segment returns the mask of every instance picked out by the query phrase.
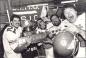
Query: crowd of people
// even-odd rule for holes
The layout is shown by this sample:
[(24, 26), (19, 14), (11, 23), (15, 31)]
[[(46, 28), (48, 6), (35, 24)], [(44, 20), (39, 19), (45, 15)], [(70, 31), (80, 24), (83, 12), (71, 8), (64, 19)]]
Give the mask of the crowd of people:
[[(68, 5), (64, 5), (62, 10), (63, 12), (62, 14), (64, 15), (65, 19), (61, 19), (57, 14), (52, 14), (50, 17), (50, 21), (43, 21), (46, 20), (42, 18), (38, 18), (37, 21), (32, 21), (28, 20), (28, 24), (27, 25), (22, 27), (21, 24), (21, 20), (20, 16), (16, 15), (12, 15), (10, 19), (10, 25), (7, 26), (4, 31), (2, 36), (3, 40), (2, 38), (4, 50), (4, 58), (36, 58), (36, 57), (40, 58), (40, 54), (42, 56), (44, 55), (45, 57), (43, 58), (73, 58), (82, 57), (86, 57), (85, 54), (85, 49), (86, 45), (85, 47), (86, 40), (85, 36), (86, 32), (85, 27), (85, 13), (81, 14), (82, 15), (77, 15), (77, 10), (75, 6), (74, 5), (70, 5), (66, 4)], [(72, 33), (77, 39), (76, 39), (79, 43), (79, 45), (77, 55), (67, 56), (61, 56), (56, 53), (55, 52), (54, 47), (55, 49), (54, 45), (57, 45), (53, 43), (55, 42), (54, 38), (55, 39), (54, 37), (58, 35), (58, 34), (63, 31), (67, 31)], [(72, 45), (70, 48), (74, 49), (73, 48)], [(47, 16), (46, 18), (48, 19)], [(58, 45), (59, 43), (57, 42)], [(64, 44), (63, 42), (62, 44)]]

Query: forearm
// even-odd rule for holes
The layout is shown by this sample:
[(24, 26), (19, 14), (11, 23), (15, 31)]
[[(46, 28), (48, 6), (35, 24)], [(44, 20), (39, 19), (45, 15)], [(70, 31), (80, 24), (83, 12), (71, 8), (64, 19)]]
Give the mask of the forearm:
[(83, 37), (84, 40), (86, 40), (86, 36), (85, 38), (86, 35), (86, 31), (84, 30), (80, 30), (79, 34)]
[(22, 38), (17, 38), (19, 39), (14, 42), (15, 43), (10, 43), (11, 48), (16, 52), (20, 52), (25, 49), (28, 48), (26, 47), (30, 45), (30, 42), (28, 45), (26, 39), (28, 37), (20, 37)]
[(28, 48), (26, 47), (30, 45), (30, 43), (36, 43), (41, 41), (45, 39), (47, 35), (46, 33), (39, 33), (41, 34), (36, 34), (30, 35), (32, 36), (18, 38), (19, 39), (14, 42), (15, 43), (10, 43), (11, 48), (16, 52), (20, 52), (25, 49)]
[(44, 40), (45, 38), (46, 40), (47, 34), (45, 33), (42, 33), (38, 34), (34, 34), (30, 36), (31, 41), (32, 39), (31, 43), (36, 43)]

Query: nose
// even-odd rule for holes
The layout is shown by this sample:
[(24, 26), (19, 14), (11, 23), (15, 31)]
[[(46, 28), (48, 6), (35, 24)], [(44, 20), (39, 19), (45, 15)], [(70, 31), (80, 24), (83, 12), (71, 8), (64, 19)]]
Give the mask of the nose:
[(72, 18), (73, 17), (71, 13), (69, 13), (68, 16), (70, 18)]

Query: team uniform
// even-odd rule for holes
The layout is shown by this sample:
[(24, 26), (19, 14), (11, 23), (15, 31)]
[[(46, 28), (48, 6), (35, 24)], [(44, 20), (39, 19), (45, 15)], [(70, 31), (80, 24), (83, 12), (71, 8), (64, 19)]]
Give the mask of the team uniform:
[(20, 37), (22, 32), (22, 28), (20, 27), (16, 28), (11, 26), (8, 26), (5, 30), (3, 34), (3, 39), (4, 53), (4, 58), (22, 58), (21, 53), (18, 53), (14, 52), (14, 49), (17, 47), (18, 43), (16, 43), (17, 39), (18, 41)]
[[(71, 28), (71, 31), (70, 32), (76, 32), (76, 30), (79, 30), (77, 28), (81, 29), (85, 31), (85, 25), (86, 25), (86, 23), (85, 23), (85, 13), (84, 13), (78, 16), (78, 17), (77, 19), (76, 22), (73, 23), (70, 23), (69, 21), (65, 20), (61, 24), (59, 27), (61, 30), (65, 30), (66, 28)], [(77, 55), (75, 56), (75, 58), (79, 58), (79, 57), (82, 58), (82, 57), (86, 57), (85, 55), (85, 49), (86, 49), (86, 47), (82, 47), (80, 46), (81, 45), (81, 42), (79, 43), (79, 49)], [(68, 26), (67, 23), (70, 24), (71, 26)], [(75, 26), (77, 27), (76, 29), (73, 29), (73, 27), (75, 28)], [(84, 43), (82, 43), (82, 45), (85, 45), (85, 42)], [(72, 25), (75, 25), (75, 26)], [(71, 26), (72, 26), (72, 27)], [(78, 33), (78, 32), (77, 32)]]
[[(53, 46), (49, 44), (45, 45), (46, 49), (45, 48), (46, 54), (46, 58), (54, 58), (54, 55)], [(47, 24), (47, 31), (51, 33), (52, 34), (57, 34), (58, 32), (58, 26), (55, 26), (51, 23), (53, 22), (51, 22)], [(50, 39), (53, 40), (53, 37)]]
[[(85, 15), (86, 17), (85, 13), (81, 13), (83, 14), (79, 15), (75, 23), (73, 24), (75, 25), (79, 28), (86, 31), (85, 28), (86, 25), (85, 20)], [(78, 53), (75, 58), (77, 58), (81, 57), (79, 58), (86, 57), (86, 53), (85, 55), (86, 49), (85, 51), (86, 47), (86, 46), (84, 47), (82, 47), (82, 45), (86, 45), (85, 42), (83, 43), (79, 43), (79, 49)]]
[[(54, 46), (50, 47), (52, 48), (46, 49), (48, 56), (47, 54), (47, 58), (72, 58), (72, 56), (64, 57), (57, 54), (53, 47)], [(62, 28), (64, 29), (64, 27), (56, 26), (55, 26), (51, 23), (50, 23), (46, 26), (50, 26), (48, 27), (48, 31), (52, 34), (55, 34), (55, 36), (60, 32), (64, 31), (60, 28)], [(54, 41), (54, 38), (51, 39)], [(63, 42), (62, 44), (64, 44)], [(58, 39), (59, 39), (59, 38), (58, 37)], [(59, 43), (58, 42), (58, 44), (59, 44)]]

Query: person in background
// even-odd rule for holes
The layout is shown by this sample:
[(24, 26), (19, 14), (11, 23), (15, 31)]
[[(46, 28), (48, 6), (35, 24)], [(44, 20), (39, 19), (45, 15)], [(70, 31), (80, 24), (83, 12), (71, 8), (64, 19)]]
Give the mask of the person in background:
[(31, 41), (31, 40), (27, 38), (29, 37), (22, 37), (21, 35), (22, 31), (22, 27), (20, 25), (21, 20), (19, 16), (17, 15), (15, 15), (13, 14), (10, 19), (11, 25), (7, 26), (5, 30), (4, 29), (3, 38), (4, 54), (4, 58), (22, 58), (21, 53), (22, 50), (26, 49), (26, 47), (30, 45)]
[[(34, 58), (38, 56), (37, 45), (37, 43), (32, 43), (26, 48), (28, 49), (25, 49), (22, 53), (22, 57), (25, 58)], [(29, 36), (33, 36), (31, 35), (36, 34), (36, 30), (35, 30), (37, 26), (37, 23), (34, 21), (27, 20), (27, 24), (28, 23), (26, 27), (24, 27), (23, 32), (23, 36), (27, 36), (25, 37)], [(34, 37), (34, 39), (35, 39), (35, 38)]]
[(39, 56), (38, 50), (37, 49), (38, 45), (37, 44), (42, 41), (45, 40), (45, 39), (47, 35), (47, 33), (45, 32), (36, 33), (37, 30), (36, 29), (38, 25), (37, 24), (35, 21), (28, 21), (28, 25), (24, 28), (23, 35), (23, 36), (28, 37), (30, 37), (31, 41), (31, 43), (27, 48), (27, 49), (22, 52), (22, 54), (23, 58), (30, 58), (28, 57), (33, 58), (34, 58), (38, 56)]
[[(38, 22), (37, 20), (38, 24), (37, 33), (44, 32), (48, 32), (48, 36), (45, 38), (46, 39), (42, 41), (42, 44), (44, 48), (45, 52), (45, 57), (48, 58), (54, 58), (53, 51), (53, 43), (52, 45), (53, 41), (52, 42), (53, 35), (50, 34), (52, 33), (50, 29), (49, 30), (50, 25), (47, 25), (46, 21), (45, 23), (44, 20), (40, 18), (39, 20), (38, 18)], [(53, 27), (51, 27), (51, 28), (52, 28)]]
[(79, 46), (79, 50), (76, 56), (73, 57), (77, 58), (82, 57), (86, 57), (85, 55), (86, 43), (85, 45), (86, 41), (86, 37), (85, 39), (86, 34), (85, 25), (86, 25), (85, 22), (85, 13), (80, 14), (82, 15), (77, 15), (77, 10), (75, 6), (70, 4), (66, 4), (68, 5), (64, 5), (63, 8), (63, 12), (66, 19), (63, 21), (61, 25), (62, 29), (64, 29), (71, 32), (76, 35), (76, 36), (80, 43)]
[[(59, 19), (59, 16), (55, 14), (54, 14), (52, 15), (51, 15), (50, 19), (51, 21), (48, 25), (47, 23), (47, 28), (49, 31), (50, 32), (52, 33), (50, 34), (54, 34), (59, 33), (57, 32), (61, 29), (58, 28), (61, 23), (61, 19)], [(50, 36), (51, 38), (53, 37), (51, 36)]]
[(45, 32), (46, 28), (46, 25), (44, 21), (40, 18), (37, 20), (38, 27), (36, 28), (37, 32), (37, 33), (44, 32)]
[[(50, 17), (51, 23), (50, 23), (46, 26), (49, 26), (48, 29), (50, 33), (49, 36), (51, 38), (52, 42), (54, 42), (54, 37), (58, 34), (64, 30), (61, 30), (60, 24), (61, 25), (63, 21), (63, 20), (60, 19), (58, 15), (54, 14)], [(52, 57), (51, 58), (72, 58), (72, 56), (62, 56), (56, 53), (57, 52), (53, 49), (55, 49), (53, 45), (52, 46), (52, 47), (48, 49), (47, 48), (47, 52), (48, 56), (47, 54), (48, 58)], [(51, 57), (52, 54), (54, 56)], [(51, 43), (53, 44), (55, 43)], [(59, 44), (59, 43), (58, 42), (58, 44)], [(48, 55), (48, 53), (49, 53), (49, 54)]]
[[(38, 18), (37, 22), (38, 26), (36, 29), (36, 33), (38, 33), (38, 34), (42, 32), (46, 32), (46, 24), (42, 18)], [(41, 57), (45, 57), (46, 55), (45, 54), (45, 50), (44, 43), (43, 42), (48, 39), (46, 37), (44, 41), (43, 39), (43, 41), (38, 43), (39, 56)]]
[(51, 46), (46, 49), (46, 58), (55, 58), (53, 47), (53, 41), (54, 37), (59, 31), (58, 27), (61, 23), (61, 21), (58, 16), (59, 15), (54, 14), (52, 16), (51, 14), (50, 20), (51, 22), (47, 24), (47, 30), (48, 30), (50, 34), (47, 36), (50, 38), (51, 42), (52, 45), (48, 45)]

